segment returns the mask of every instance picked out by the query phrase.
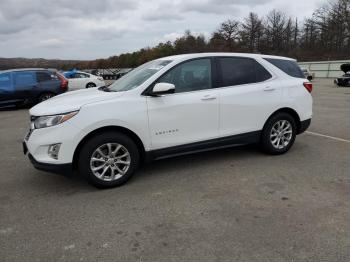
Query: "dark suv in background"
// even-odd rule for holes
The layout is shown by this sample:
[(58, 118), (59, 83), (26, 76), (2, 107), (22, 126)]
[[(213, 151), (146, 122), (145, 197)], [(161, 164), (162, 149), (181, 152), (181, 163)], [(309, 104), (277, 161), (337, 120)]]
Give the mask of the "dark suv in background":
[(53, 70), (45, 69), (14, 69), (12, 70), (0, 71), (0, 108), (7, 107), (31, 105), (41, 102), (59, 94), (66, 92), (68, 87), (68, 81), (64, 76)]

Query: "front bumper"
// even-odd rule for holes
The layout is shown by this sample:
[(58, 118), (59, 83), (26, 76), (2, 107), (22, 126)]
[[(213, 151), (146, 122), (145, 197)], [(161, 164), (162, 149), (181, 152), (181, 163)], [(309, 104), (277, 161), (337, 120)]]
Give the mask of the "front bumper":
[(35, 168), (39, 170), (53, 173), (63, 175), (68, 176), (72, 175), (73, 171), (72, 165), (71, 163), (65, 164), (53, 164), (38, 162), (30, 153), (28, 153), (28, 149), (26, 142), (27, 141), (23, 141), (22, 143), (24, 156), (28, 154), (28, 156), (29, 159)]
[(67, 164), (52, 164), (37, 162), (31, 154), (28, 154), (28, 156), (31, 162), (36, 169), (43, 171), (49, 172), (66, 176), (71, 176), (73, 172), (72, 164), (71, 163)]
[[(39, 129), (31, 129), (25, 137), (23, 141), (23, 153), (28, 156), (31, 162), (36, 169), (63, 175), (72, 175), (73, 159), (74, 153), (78, 143), (81, 139), (81, 131), (73, 125), (66, 122), (59, 125), (51, 127)], [(49, 153), (49, 147), (56, 144), (60, 144), (60, 147), (57, 158), (52, 157)]]

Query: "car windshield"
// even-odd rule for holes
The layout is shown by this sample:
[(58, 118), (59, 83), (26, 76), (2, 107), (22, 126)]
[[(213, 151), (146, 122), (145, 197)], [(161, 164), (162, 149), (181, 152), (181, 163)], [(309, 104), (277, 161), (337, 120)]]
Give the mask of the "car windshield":
[(169, 60), (155, 60), (150, 62), (149, 62), (142, 65), (133, 70), (129, 73), (119, 79), (110, 86), (108, 87), (108, 91), (115, 92), (126, 91), (131, 90), (137, 87), (143, 83), (153, 75), (159, 71), (164, 67), (173, 61)]

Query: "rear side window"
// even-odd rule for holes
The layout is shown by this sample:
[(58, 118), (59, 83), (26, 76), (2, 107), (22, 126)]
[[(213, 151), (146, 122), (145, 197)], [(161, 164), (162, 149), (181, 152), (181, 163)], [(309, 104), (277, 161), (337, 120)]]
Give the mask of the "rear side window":
[(1, 90), (5, 90), (8, 91), (12, 89), (11, 86), (11, 77), (10, 73), (2, 73), (4, 74), (0, 74), (0, 88)]
[(280, 69), (281, 70), (290, 76), (298, 78), (305, 78), (305, 76), (301, 69), (295, 61), (291, 60), (276, 59), (268, 58), (264, 58), (264, 59)]
[(37, 81), (39, 82), (43, 82), (52, 80), (52, 75), (48, 72), (36, 72)]
[(230, 57), (219, 58), (219, 65), (221, 73), (222, 79), (221, 87), (239, 85), (254, 83), (262, 82), (267, 80), (271, 78), (272, 76), (266, 69), (255, 60), (250, 58)]
[(31, 88), (35, 85), (37, 84), (36, 77), (35, 73), (30, 71), (26, 71), (24, 72), (15, 72), (14, 75), (14, 82), (15, 88)]

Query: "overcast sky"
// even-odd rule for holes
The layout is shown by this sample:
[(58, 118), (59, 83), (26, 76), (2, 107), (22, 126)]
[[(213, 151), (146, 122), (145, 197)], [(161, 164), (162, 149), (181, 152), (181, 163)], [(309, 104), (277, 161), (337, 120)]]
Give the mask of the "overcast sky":
[(125, 52), (134, 51), (143, 47), (152, 46), (161, 41), (172, 40), (181, 35), (186, 29), (190, 29), (193, 33), (202, 33), (207, 36), (218, 27), (220, 23), (230, 18), (240, 20), (251, 11), (264, 15), (274, 8), (281, 10), (300, 20), (311, 15), (314, 10), (328, 0), (188, 0), (102, 0), (94, 1), (82, 0), (0, 0), (0, 57), (13, 57), (79, 59), (88, 60), (98, 58), (104, 58)]

